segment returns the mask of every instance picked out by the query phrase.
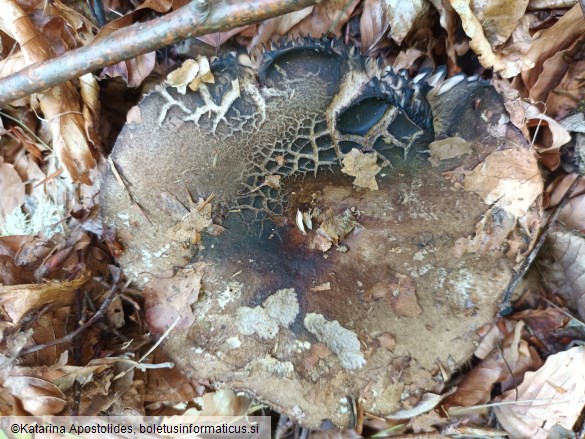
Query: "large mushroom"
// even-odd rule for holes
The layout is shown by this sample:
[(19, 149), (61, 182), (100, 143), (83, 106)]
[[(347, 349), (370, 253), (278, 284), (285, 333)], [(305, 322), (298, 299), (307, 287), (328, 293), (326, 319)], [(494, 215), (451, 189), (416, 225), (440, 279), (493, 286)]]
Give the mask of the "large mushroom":
[(164, 349), (188, 375), (247, 392), (311, 428), (352, 425), (354, 401), (373, 414), (385, 416), (415, 405), (425, 394), (440, 393), (445, 377), (470, 358), (478, 338), (478, 329), (492, 321), (499, 308), (502, 292), (530, 249), (541, 223), (539, 199), (542, 184), (536, 161), (522, 137), (509, 124), (499, 96), (486, 81), (461, 76), (443, 81), (443, 73), (422, 73), (411, 80), (406, 73), (381, 69), (336, 41), (309, 39), (281, 45), (256, 62), (244, 55), (221, 58), (212, 65), (215, 84), (201, 84), (197, 92), (183, 94), (163, 86), (148, 94), (138, 106), (142, 121), (126, 124), (111, 155), (114, 170), (104, 178), (102, 204), (106, 223), (115, 227), (124, 251), (119, 261), (126, 274), (146, 290), (150, 325), (160, 334), (178, 315), (180, 321), (164, 342)]

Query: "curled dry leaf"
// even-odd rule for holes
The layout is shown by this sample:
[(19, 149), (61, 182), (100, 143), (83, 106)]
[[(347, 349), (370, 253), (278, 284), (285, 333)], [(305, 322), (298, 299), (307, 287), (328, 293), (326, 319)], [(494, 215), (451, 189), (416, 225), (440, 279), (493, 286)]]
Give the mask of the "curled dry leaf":
[(101, 144), (99, 133), (100, 101), (100, 89), (97, 81), (91, 73), (87, 73), (79, 78), (80, 84), (80, 93), (82, 101), (82, 112), (85, 129), (86, 138), (91, 141), (94, 147), (99, 148)]
[(204, 273), (205, 263), (199, 263), (190, 268), (186, 268), (179, 270), (175, 276), (169, 273), (169, 277), (154, 279), (147, 283), (143, 292), (145, 299), (145, 312), (146, 320), (150, 327), (158, 333), (162, 333), (172, 325), (176, 319), (181, 318), (175, 328), (179, 330), (189, 327), (195, 320), (191, 307), (198, 299), (201, 286), (201, 280)]
[(530, 207), (542, 192), (543, 188), (543, 182), (533, 153), (526, 149), (511, 149), (503, 151), (497, 151), (489, 155), (485, 160), (466, 176), (464, 184), (465, 190), (474, 192), (481, 196), (486, 204), (495, 206), (506, 211), (516, 218), (526, 215)]
[(199, 57), (195, 60), (191, 59), (186, 60), (181, 67), (168, 74), (166, 81), (168, 84), (176, 88), (179, 93), (183, 94), (186, 92), (186, 88), (188, 85), (191, 91), (196, 91), (199, 87), (201, 83), (214, 83), (214, 78), (211, 72), (209, 62), (206, 57)]
[[(541, 31), (534, 35), (531, 46), (525, 56), (525, 65), (529, 70), (525, 69), (522, 73), (522, 80), (526, 89), (530, 93), (530, 97), (542, 98), (546, 92), (542, 90), (550, 87), (545, 83), (541, 83), (533, 92), (532, 90), (542, 76), (544, 81), (549, 80), (553, 75), (549, 73), (542, 75), (548, 63), (548, 69), (555, 70), (554, 65), (550, 65), (556, 63), (562, 66), (564, 61), (557, 58), (557, 61), (551, 60), (560, 52), (564, 52), (565, 49), (570, 50), (571, 44), (584, 38), (583, 31), (585, 27), (585, 19), (580, 7), (577, 3), (556, 23), (549, 28)], [(552, 86), (553, 87), (559, 83), (557, 79)]]
[[(547, 113), (557, 120), (567, 117), (576, 107), (578, 103), (585, 101), (585, 60), (581, 60), (577, 59), (578, 54), (577, 49), (584, 44), (582, 41), (578, 44), (574, 44), (574, 47), (570, 54), (564, 53), (562, 54), (569, 56), (571, 60), (570, 62), (564, 57), (563, 62), (559, 69), (566, 72), (558, 84), (551, 90), (546, 99), (546, 103)], [(585, 113), (580, 112), (582, 119)]]
[(509, 60), (494, 52), (484, 32), (481, 22), (471, 9), (469, 0), (450, 0), (450, 4), (460, 17), (464, 31), (471, 38), (470, 45), (471, 49), (476, 53), (482, 66), (486, 68), (492, 68), (506, 78), (515, 76), (521, 71), (523, 64), (523, 60)]
[[(189, 401), (196, 397), (196, 393), (193, 384), (182, 374), (178, 368), (174, 367), (172, 368), (156, 368), (147, 370), (147, 376), (145, 392), (145, 400), (147, 403), (174, 402), (176, 403)], [(170, 361), (161, 350), (157, 349), (152, 353), (152, 363), (157, 364)]]
[(399, 45), (411, 30), (418, 19), (429, 11), (429, 3), (425, 0), (419, 0), (408, 2), (401, 2), (397, 0), (368, 0), (365, 3), (360, 22), (360, 29), (362, 37), (362, 44), (366, 50), (371, 50), (386, 36), (386, 32), (389, 28), (389, 36)]
[(360, 32), (362, 44), (366, 52), (376, 47), (385, 36), (389, 25), (388, 20), (385, 14), (384, 2), (380, 0), (365, 0), (362, 13), (360, 19)]
[(521, 380), (522, 375), (528, 370), (535, 370), (541, 365), (541, 361), (535, 350), (519, 337), (524, 324), (518, 321), (514, 331), (508, 334), (503, 342), (503, 349), (495, 348), (475, 367), (469, 372), (465, 376), (454, 393), (445, 399), (441, 407), (447, 414), (452, 407), (468, 407), (485, 403), (490, 400), (492, 387), (497, 383), (501, 383), (503, 389), (508, 389)]
[(569, 306), (576, 308), (581, 319), (585, 319), (585, 235), (575, 231), (569, 231), (558, 226), (554, 231), (549, 234), (535, 262), (545, 284), (549, 289), (567, 300)]
[(390, 30), (389, 35), (397, 44), (401, 44), (408, 34), (415, 26), (416, 22), (428, 13), (430, 4), (425, 0), (416, 0), (407, 2), (396, 0), (384, 0), (383, 3), (388, 7), (387, 12), (390, 25)]
[(472, 2), (474, 13), (481, 22), (486, 37), (492, 47), (500, 46), (506, 42), (510, 36), (525, 12), (529, 1), (525, 0), (517, 1), (499, 0), (477, 1)]
[[(570, 229), (579, 230), (585, 234), (585, 180), (581, 180), (577, 186), (561, 212), (559, 216), (559, 220)], [(556, 179), (547, 187), (546, 192), (549, 198), (549, 202), (547, 207), (552, 208), (558, 205), (560, 201), (577, 176), (576, 174), (567, 174)]]
[(353, 184), (358, 187), (363, 188), (367, 188), (371, 190), (378, 190), (378, 186), (376, 181), (375, 176), (381, 169), (377, 164), (377, 154), (365, 153), (355, 148), (353, 148), (342, 160), (343, 165), (342, 172), (348, 175), (355, 177)]
[(85, 45), (91, 43), (93, 41), (95, 33), (97, 33), (98, 29), (91, 21), (77, 11), (67, 6), (58, 0), (56, 0), (51, 3), (59, 12), (62, 18), (66, 21), (69, 26), (75, 30), (76, 35), (84, 46)]
[(337, 36), (341, 36), (341, 29), (346, 23), (359, 3), (359, 0), (328, 0), (317, 3), (310, 14), (290, 30), (289, 36), (296, 37), (303, 35), (311, 35), (315, 37), (332, 33)]
[[(494, 152), (465, 176), (464, 189), (478, 194), (490, 208), (486, 210), (477, 224), (474, 236), (460, 237), (453, 248), (453, 254), (458, 258), (467, 253), (491, 254), (505, 245), (508, 249), (507, 256), (512, 260), (520, 261), (532, 244), (525, 239), (525, 232), (539, 226), (540, 222), (538, 210), (535, 204), (542, 192), (543, 183), (533, 151), (518, 148)], [(453, 172), (448, 172), (446, 176), (455, 176)]]
[(254, 30), (254, 35), (256, 35), (256, 25), (249, 26), (239, 27), (222, 32), (217, 32), (201, 36), (195, 37), (200, 41), (214, 48), (218, 48), (231, 38), (234, 36), (244, 32), (245, 31), (249, 31), (252, 27)]
[(541, 309), (529, 309), (513, 314), (510, 318), (515, 320), (524, 322), (528, 330), (530, 342), (541, 349), (545, 354), (549, 354), (557, 352), (565, 348), (566, 344), (566, 338), (562, 335), (565, 327), (576, 320), (570, 317), (570, 313), (566, 309), (553, 307)]
[(494, 412), (499, 422), (512, 438), (528, 438), (543, 439), (547, 438), (550, 430), (557, 423), (568, 429), (572, 429), (585, 404), (583, 396), (585, 392), (585, 346), (578, 346), (563, 352), (558, 353), (549, 357), (543, 366), (536, 371), (526, 373), (523, 381), (517, 390), (513, 389), (504, 394), (501, 400), (505, 405), (494, 407)]
[(2, 235), (3, 225), (7, 217), (13, 213), (15, 209), (19, 208), (24, 203), (25, 189), (25, 185), (13, 165), (6, 163), (0, 163), (0, 235)]
[(50, 382), (39, 378), (28, 376), (8, 376), (5, 381), (4, 384), (9, 390), (12, 395), (20, 404), (25, 413), (18, 414), (28, 414), (36, 416), (51, 415), (55, 415), (61, 412), (65, 408), (66, 402), (65, 396), (59, 388)]
[[(28, 64), (26, 59), (24, 55), (21, 51), (16, 51), (10, 55), (6, 58), (0, 61), (0, 78), (8, 76), (13, 74), (25, 68)], [(28, 100), (25, 102), (24, 100), (22, 105), (27, 104)]]
[(118, 77), (122, 78), (128, 85), (128, 87), (134, 88), (140, 86), (144, 80), (153, 70), (155, 66), (156, 56), (156, 52), (148, 52), (150, 53), (143, 54), (129, 60), (122, 61), (118, 63), (103, 69), (100, 77), (112, 77), (110, 78)]
[(553, 150), (558, 150), (562, 146), (570, 141), (571, 137), (568, 131), (559, 123), (550, 117), (542, 113), (534, 106), (527, 106), (525, 116), (527, 120), (527, 126), (531, 129), (531, 133), (534, 138), (533, 145), (538, 152), (549, 152)]
[(461, 54), (456, 54), (456, 47), (457, 33), (459, 22), (457, 14), (450, 4), (448, 0), (430, 0), (433, 5), (440, 15), (440, 23), (442, 28), (446, 31), (447, 35), (445, 44), (448, 57), (451, 65), (457, 65), (457, 56)]
[(440, 161), (458, 157), (472, 153), (472, 145), (468, 142), (458, 137), (451, 137), (433, 142), (429, 145), (430, 153), (429, 161), (435, 166), (438, 165)]
[(285, 35), (291, 28), (301, 22), (305, 18), (310, 15), (314, 7), (315, 6), (310, 6), (303, 9), (283, 15), (265, 20), (259, 26), (257, 35), (252, 40), (250, 47), (258, 47), (270, 41), (273, 37)]
[(76, 290), (86, 283), (92, 277), (89, 272), (72, 281), (58, 282), (54, 282), (43, 284), (35, 284), (8, 286), (0, 286), (0, 305), (5, 313), (11, 320), (15, 324), (19, 322), (23, 316), (34, 310), (38, 309), (45, 305), (49, 305), (54, 309), (65, 306), (73, 305), (76, 293)]
[[(340, 215), (336, 215), (331, 208), (324, 213), (324, 218), (320, 226), (317, 230), (317, 236), (322, 236), (329, 242), (338, 245), (341, 241), (344, 238), (354, 229), (359, 225), (354, 219), (349, 209), (344, 212)], [(325, 249), (322, 250), (326, 251), (331, 245)]]
[(519, 129), (526, 138), (530, 137), (526, 124), (525, 112), (528, 105), (525, 101), (522, 100), (519, 92), (512, 86), (508, 80), (504, 79), (494, 78), (491, 82), (498, 92), (504, 101), (504, 105), (510, 118), (511, 123)]

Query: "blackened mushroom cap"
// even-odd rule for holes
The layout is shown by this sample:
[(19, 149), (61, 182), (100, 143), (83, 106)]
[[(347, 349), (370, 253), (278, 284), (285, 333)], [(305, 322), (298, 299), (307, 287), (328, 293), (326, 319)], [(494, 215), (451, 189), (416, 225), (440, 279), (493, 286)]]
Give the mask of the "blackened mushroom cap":
[[(352, 400), (359, 399), (365, 411), (382, 416), (415, 404), (426, 392), (441, 393), (444, 371), (454, 372), (473, 352), (479, 328), (492, 321), (516, 265), (524, 259), (539, 228), (540, 212), (536, 199), (541, 186), (537, 164), (522, 138), (506, 122), (501, 100), (488, 83), (464, 80), (446, 93), (428, 93), (428, 89), (401, 77), (399, 88), (388, 93), (388, 73), (367, 71), (363, 60), (337, 42), (306, 40), (270, 51), (256, 71), (234, 64), (216, 76), (216, 83), (184, 95), (163, 87), (147, 96), (139, 106), (143, 123), (126, 124), (111, 156), (119, 178), (111, 173), (104, 178), (102, 203), (106, 222), (115, 227), (125, 251), (119, 260), (126, 273), (158, 300), (160, 313), (174, 309), (183, 320), (163, 343), (169, 355), (191, 376), (246, 391), (312, 429), (332, 422), (342, 427), (352, 424)], [(481, 177), (520, 163), (535, 178), (526, 199), (502, 203)], [(196, 296), (173, 309), (173, 279), (185, 286), (184, 271), (163, 286), (156, 280), (189, 263), (196, 274), (191, 283)], [(429, 146), (435, 136), (446, 139)]]

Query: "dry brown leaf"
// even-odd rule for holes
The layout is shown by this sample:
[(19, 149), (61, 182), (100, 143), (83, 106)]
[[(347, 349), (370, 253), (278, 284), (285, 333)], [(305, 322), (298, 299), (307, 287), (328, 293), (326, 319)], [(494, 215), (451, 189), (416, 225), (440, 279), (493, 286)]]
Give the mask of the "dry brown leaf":
[[(547, 113), (557, 120), (567, 117), (575, 108), (578, 102), (585, 100), (585, 60), (573, 59), (568, 66), (564, 75), (556, 87), (551, 90), (546, 100)], [(574, 47), (579, 47), (576, 43)]]
[(526, 371), (536, 369), (541, 365), (541, 361), (534, 348), (530, 347), (525, 340), (520, 339), (520, 332), (524, 324), (520, 322), (515, 326), (515, 331), (507, 334), (503, 342), (504, 349), (494, 348), (489, 355), (470, 371), (465, 376), (454, 393), (445, 399), (441, 407), (447, 414), (452, 407), (468, 407), (486, 403), (491, 397), (491, 390), (496, 383), (501, 383), (503, 389), (507, 389), (513, 386), (515, 382), (519, 382)]
[(319, 37), (331, 33), (336, 36), (340, 36), (342, 27), (346, 24), (355, 9), (359, 3), (359, 0), (327, 0), (318, 3), (314, 6), (312, 12), (290, 30), (289, 35), (295, 37), (302, 35), (310, 35), (314, 37)]
[[(495, 324), (482, 328), (478, 333), (482, 338), (474, 353), (475, 356), (481, 360), (485, 359), (490, 353), (500, 345), (501, 345), (505, 337), (512, 332), (516, 326), (516, 322), (509, 319), (499, 318)], [(487, 330), (487, 333), (482, 331)]]
[[(195, 389), (191, 382), (176, 368), (163, 368), (149, 369), (147, 372), (147, 380), (145, 392), (145, 402), (186, 402), (191, 400), (196, 397)], [(152, 363), (155, 364), (170, 361), (160, 350), (156, 350), (153, 354)]]
[(171, 326), (178, 317), (180, 320), (174, 329), (178, 330), (188, 328), (194, 321), (194, 316), (191, 307), (198, 299), (205, 267), (205, 263), (199, 263), (180, 270), (174, 276), (169, 272), (170, 277), (154, 279), (147, 283), (143, 292), (145, 300), (145, 311), (146, 321), (153, 330), (161, 334)]
[(429, 3), (425, 0), (418, 0), (410, 2), (403, 2), (396, 0), (366, 0), (360, 21), (360, 28), (363, 46), (366, 51), (374, 49), (386, 36), (387, 31), (389, 30), (388, 36), (394, 40), (397, 44), (401, 44), (416, 23), (422, 16), (426, 15), (429, 9)]
[(537, 107), (531, 105), (526, 108), (525, 115), (527, 127), (530, 129), (530, 134), (534, 147), (539, 153), (548, 152), (556, 152), (562, 146), (570, 141), (571, 137), (568, 131), (559, 123), (550, 117), (540, 112)]
[(572, 319), (567, 310), (554, 307), (550, 307), (542, 309), (529, 309), (513, 314), (510, 319), (525, 322), (529, 332), (529, 341), (540, 348), (544, 353), (554, 353), (563, 349), (566, 345), (566, 339), (561, 335), (562, 331)]
[(24, 202), (25, 190), (25, 186), (21, 178), (14, 168), (13, 165), (5, 163), (0, 163), (0, 232), (2, 229), (2, 225), (7, 217), (13, 213), (15, 209), (20, 207)]
[(458, 137), (451, 137), (433, 142), (429, 145), (430, 153), (430, 157), (427, 159), (435, 166), (437, 166), (441, 160), (446, 160), (468, 154), (471, 154), (473, 150), (470, 143)]
[(30, 312), (46, 305), (50, 305), (54, 309), (64, 306), (69, 306), (73, 304), (77, 293), (76, 290), (86, 283), (91, 277), (91, 273), (85, 273), (77, 279), (71, 281), (59, 282), (54, 282), (43, 284), (35, 284), (8, 286), (0, 286), (0, 305), (6, 314), (14, 324), (20, 322), (21, 318)]
[(436, 67), (433, 61), (427, 53), (415, 48), (410, 47), (405, 50), (403, 50), (399, 53), (394, 62), (392, 67), (396, 71), (404, 68), (407, 69), (420, 66), (422, 64), (428, 62), (432, 63), (431, 67)]
[(101, 142), (99, 132), (100, 102), (100, 89), (97, 81), (91, 73), (87, 73), (79, 78), (80, 86), (80, 93), (82, 101), (82, 112), (87, 139), (91, 141), (95, 148), (101, 148)]
[[(456, 49), (457, 33), (459, 21), (457, 14), (450, 4), (448, 0), (430, 0), (434, 7), (439, 11), (441, 27), (446, 31), (447, 35), (445, 43), (446, 49), (450, 64), (450, 67), (457, 65), (457, 56)], [(451, 67), (450, 72), (453, 70)]]
[(293, 12), (263, 21), (259, 26), (257, 35), (252, 40), (249, 47), (257, 47), (270, 41), (273, 37), (285, 35), (290, 29), (311, 14), (314, 6), (309, 6), (309, 7)]
[(131, 59), (107, 67), (103, 69), (100, 75), (100, 78), (109, 77), (121, 77), (128, 85), (128, 87), (134, 88), (140, 86), (144, 80), (153, 70), (155, 66), (156, 56), (156, 52), (150, 52)]
[(199, 57), (195, 60), (189, 59), (184, 62), (181, 67), (173, 71), (167, 76), (166, 83), (176, 88), (179, 93), (184, 94), (188, 85), (191, 91), (196, 91), (201, 83), (214, 83), (214, 77), (211, 72), (209, 62), (206, 57)]
[(509, 404), (494, 407), (494, 412), (500, 423), (512, 438), (526, 438), (543, 439), (547, 438), (550, 430), (557, 423), (568, 429), (572, 429), (585, 405), (585, 367), (585, 346), (578, 346), (563, 352), (558, 353), (549, 357), (541, 368), (534, 372), (527, 372), (522, 383), (517, 390), (513, 389), (504, 394), (501, 401)]
[(13, 53), (5, 59), (0, 61), (0, 78), (8, 76), (13, 74), (25, 68), (28, 64), (26, 59), (22, 52), (18, 50)]
[(486, 37), (492, 47), (499, 46), (506, 42), (516, 27), (520, 19), (524, 14), (528, 4), (528, 0), (513, 1), (503, 0), (491, 0), (485, 1), (473, 0), (472, 3), (473, 12), (482, 24)]
[(329, 241), (336, 245), (338, 245), (342, 239), (352, 231), (358, 224), (354, 219), (350, 211), (346, 210), (343, 214), (337, 215), (329, 208), (325, 213), (324, 218), (316, 234), (321, 234), (326, 237)]
[(564, 230), (559, 228), (548, 235), (547, 239), (536, 261), (536, 265), (546, 286), (552, 291), (564, 298), (568, 302), (569, 306), (577, 309), (581, 319), (585, 319), (585, 237), (582, 233)]
[(365, 52), (374, 48), (385, 38), (389, 26), (389, 22), (385, 14), (384, 4), (382, 0), (365, 0), (363, 7), (362, 14), (360, 18), (360, 33), (362, 45)]
[(484, 30), (480, 21), (476, 16), (471, 9), (469, 0), (450, 0), (450, 4), (460, 17), (465, 33), (471, 38), (470, 47), (478, 57), (482, 66), (486, 68), (492, 68), (506, 78), (516, 76), (522, 69), (524, 65), (524, 60), (507, 59), (495, 53), (484, 33)]
[(492, 153), (485, 160), (466, 176), (464, 184), (465, 190), (474, 192), (481, 196), (485, 203), (489, 205), (495, 205), (517, 218), (526, 214), (531, 206), (543, 190), (543, 183), (533, 152), (526, 149), (510, 149)]
[[(70, 317), (71, 313), (70, 307), (61, 307), (37, 317), (31, 327), (34, 332), (28, 347), (31, 347), (53, 342), (64, 337), (67, 332), (66, 323)], [(23, 356), (19, 364), (24, 366), (28, 365), (33, 367), (40, 366), (51, 366), (57, 363), (63, 354), (70, 348), (70, 344), (64, 343), (59, 344), (45, 348), (40, 351)], [(38, 377), (47, 379), (46, 376), (36, 375)]]
[(98, 29), (89, 19), (75, 10), (67, 6), (58, 0), (51, 2), (55, 8), (59, 10), (61, 16), (74, 31), (75, 29), (76, 35), (83, 45), (86, 45), (92, 42), (96, 33), (97, 33)]
[(201, 36), (196, 38), (214, 48), (218, 48), (222, 45), (228, 40), (234, 36), (239, 34), (247, 30), (251, 27), (254, 27), (255, 25), (239, 27), (223, 32), (217, 32)]
[[(561, 212), (558, 219), (569, 228), (581, 231), (585, 233), (585, 179), (578, 183), (576, 188)], [(547, 188), (545, 193), (549, 198), (549, 202), (544, 206), (551, 208), (557, 206), (568, 189), (576, 178), (576, 174), (570, 174), (557, 177)]]
[(377, 164), (377, 155), (372, 153), (365, 153), (355, 148), (353, 148), (342, 160), (343, 165), (342, 172), (348, 175), (355, 177), (353, 184), (358, 187), (363, 188), (367, 188), (371, 190), (378, 190), (378, 186), (376, 181), (375, 176), (381, 169)]
[(200, 198), (197, 204), (193, 204), (190, 206), (191, 210), (174, 226), (167, 230), (167, 235), (170, 239), (181, 242), (185, 242), (191, 240), (195, 232), (201, 232), (212, 224), (212, 211), (211, 204), (204, 199)]
[(495, 78), (491, 82), (504, 101), (504, 105), (509, 116), (511, 123), (519, 129), (523, 133), (526, 138), (529, 138), (529, 132), (526, 126), (526, 121), (525, 112), (528, 105), (521, 98), (520, 93), (512, 86), (508, 80)]
[[(522, 73), (522, 79), (527, 90), (531, 90), (535, 85), (542, 74), (545, 62), (553, 57), (558, 53), (571, 46), (572, 43), (580, 39), (584, 38), (583, 31), (585, 27), (585, 18), (578, 3), (570, 9), (559, 21), (549, 28), (535, 34), (533, 40), (532, 44), (525, 56), (526, 63), (526, 67)], [(539, 95), (543, 93), (539, 90), (543, 87), (539, 87), (536, 91)]]
[(398, 0), (384, 0), (386, 11), (390, 26), (390, 30), (389, 35), (397, 44), (401, 44), (404, 39), (414, 26), (417, 20), (426, 14), (429, 9), (429, 3), (425, 0), (415, 0), (406, 2)]
[(61, 412), (65, 408), (66, 404), (65, 396), (60, 389), (53, 384), (45, 380), (29, 376), (8, 376), (5, 381), (4, 384), (9, 390), (12, 395), (20, 404), (27, 414), (36, 416), (51, 415), (55, 415)]
[(140, 413), (144, 406), (143, 399), (139, 407), (128, 404), (128, 401), (134, 402), (137, 395), (139, 399), (141, 396), (131, 392), (137, 385), (143, 385), (143, 382), (135, 383), (135, 375), (141, 373), (135, 369), (135, 364), (123, 358), (109, 358), (100, 359), (104, 363), (116, 363), (115, 369), (107, 372), (101, 376), (99, 381), (96, 380), (91, 383), (93, 390), (82, 394), (83, 398), (80, 404), (80, 413), (85, 416), (96, 416), (108, 409), (115, 413), (125, 413), (127, 409), (131, 413)]

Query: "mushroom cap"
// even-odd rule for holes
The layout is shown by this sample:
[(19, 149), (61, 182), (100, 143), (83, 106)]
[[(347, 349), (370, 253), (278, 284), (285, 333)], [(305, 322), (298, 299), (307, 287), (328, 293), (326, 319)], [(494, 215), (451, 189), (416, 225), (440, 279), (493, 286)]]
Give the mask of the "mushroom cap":
[[(540, 207), (536, 198), (501, 203), (506, 196), (494, 197), (489, 177), (497, 170), (521, 167), (537, 178), (531, 184), (533, 194), (542, 189), (536, 161), (520, 135), (506, 122), (501, 99), (487, 82), (465, 80), (443, 94), (395, 73), (378, 71), (337, 42), (305, 40), (266, 53), (256, 71), (225, 59), (213, 66), (216, 82), (184, 95), (163, 87), (151, 93), (139, 105), (142, 123), (127, 123), (116, 143), (111, 159), (125, 186), (111, 173), (104, 178), (102, 203), (105, 222), (114, 227), (125, 250), (119, 261), (126, 274), (142, 286), (156, 313), (182, 318), (164, 342), (165, 350), (188, 375), (249, 393), (310, 428), (345, 427), (354, 423), (353, 403), (357, 400), (366, 411), (383, 417), (415, 404), (426, 393), (440, 393), (445, 378), (471, 357), (481, 327), (492, 321), (516, 266), (524, 259), (540, 227)], [(190, 263), (192, 272), (172, 273)], [(434, 150), (433, 138), (448, 138)], [(208, 200), (189, 205), (189, 196)], [(191, 298), (174, 302), (178, 294)]]

